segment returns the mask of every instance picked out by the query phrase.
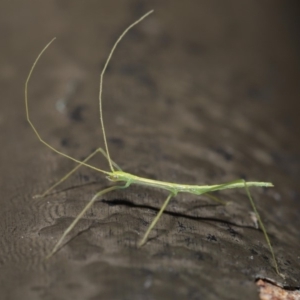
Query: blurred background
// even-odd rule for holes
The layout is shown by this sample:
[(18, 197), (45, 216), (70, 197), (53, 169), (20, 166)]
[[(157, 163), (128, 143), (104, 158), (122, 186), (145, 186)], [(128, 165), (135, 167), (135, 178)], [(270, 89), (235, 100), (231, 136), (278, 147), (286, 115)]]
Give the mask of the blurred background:
[[(0, 291), (5, 299), (173, 299), (257, 299), (256, 278), (267, 278), (290, 287), (299, 287), (300, 166), (299, 119), (299, 1), (143, 1), (139, 0), (87, 1), (3, 1), (0, 5), (0, 35), (1, 39), (0, 72), (1, 97), (0, 101), (1, 187), (0, 229), (1, 233), (0, 258), (1, 268)], [(64, 246), (49, 262), (44, 259), (66, 228), (96, 192), (109, 185), (104, 176), (83, 168), (45, 199), (32, 199), (33, 195), (41, 193), (67, 173), (74, 166), (72, 162), (55, 154), (39, 142), (26, 121), (24, 101), (24, 84), (32, 63), (40, 51), (53, 37), (57, 38), (38, 63), (29, 86), (30, 114), (42, 137), (54, 147), (81, 160), (97, 147), (103, 147), (98, 111), (99, 75), (112, 45), (126, 27), (152, 8), (155, 12), (127, 34), (114, 55), (105, 76), (103, 98), (104, 118), (111, 157), (126, 171), (148, 178), (188, 184), (215, 184), (237, 179), (273, 182), (276, 188), (251, 190), (271, 238), (281, 271), (286, 275), (286, 283), (274, 272), (270, 254), (262, 233), (256, 229), (250, 213), (251, 209), (244, 191), (219, 192), (218, 197), (233, 204), (225, 207), (192, 195), (180, 195), (173, 200), (145, 246), (137, 250), (136, 245), (167, 196), (159, 190), (135, 187), (109, 195), (99, 200), (66, 240)], [(90, 163), (109, 170), (105, 160), (99, 156)]]

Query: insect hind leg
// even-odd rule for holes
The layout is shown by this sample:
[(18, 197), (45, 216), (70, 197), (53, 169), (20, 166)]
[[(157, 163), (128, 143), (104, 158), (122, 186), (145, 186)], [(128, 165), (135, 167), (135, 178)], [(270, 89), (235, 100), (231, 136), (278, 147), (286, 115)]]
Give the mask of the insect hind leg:
[(271, 242), (265, 227), (262, 221), (255, 204), (250, 192), (249, 188), (246, 181), (242, 179), (241, 180), (244, 184), (246, 192), (252, 207), (258, 221), (260, 227), (263, 232), (264, 236), (268, 246), (271, 253), (274, 265), (275, 270), (277, 274), (284, 278), (284, 275), (279, 272), (279, 270), (277, 262), (273, 249)]
[(229, 204), (229, 202), (226, 202), (222, 200), (215, 196), (208, 193), (206, 193), (205, 196), (214, 201), (218, 203), (218, 204), (225, 205)]

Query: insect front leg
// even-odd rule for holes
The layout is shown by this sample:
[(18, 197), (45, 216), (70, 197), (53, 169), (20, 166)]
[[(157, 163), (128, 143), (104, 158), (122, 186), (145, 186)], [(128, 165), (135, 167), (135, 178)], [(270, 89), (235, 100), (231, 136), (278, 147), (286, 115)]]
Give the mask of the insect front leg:
[[(49, 192), (59, 185), (67, 179), (76, 171), (82, 166), (95, 156), (97, 153), (101, 153), (107, 159), (108, 159), (107, 155), (103, 149), (102, 148), (98, 148), (93, 152), (86, 158), (74, 168), (64, 176), (58, 181), (46, 190), (43, 194), (39, 195), (35, 195), (34, 198), (42, 198), (49, 194)], [(112, 161), (112, 163), (118, 170), (122, 170), (121, 169), (116, 163)]]
[(122, 186), (113, 186), (105, 189), (95, 194), (92, 198), (80, 213), (69, 226), (64, 232), (63, 234), (56, 244), (51, 252), (46, 258), (47, 259), (48, 259), (58, 250), (62, 243), (64, 239), (71, 230), (75, 227), (78, 222), (83, 216), (88, 209), (93, 205), (96, 199), (105, 194), (118, 189), (122, 189), (128, 187), (128, 185), (131, 183), (126, 182), (126, 184)]

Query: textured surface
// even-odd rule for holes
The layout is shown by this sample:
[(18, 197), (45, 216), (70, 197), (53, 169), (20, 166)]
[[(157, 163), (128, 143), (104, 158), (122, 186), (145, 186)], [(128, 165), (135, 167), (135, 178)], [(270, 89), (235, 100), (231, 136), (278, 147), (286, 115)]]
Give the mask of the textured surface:
[[(266, 277), (281, 284), (295, 287), (300, 285), (299, 239), (300, 217), (299, 100), (299, 41), (295, 41), (296, 32), (292, 6), (283, 6), (281, 1), (273, 1), (271, 6), (260, 2), (241, 3), (236, 1), (149, 1), (147, 8), (142, 1), (50, 1), (1, 1), (0, 16), (2, 24), (0, 32), (2, 42), (0, 64), (1, 95), (0, 126), (1, 161), (0, 260), (0, 292), (7, 299), (218, 299), (259, 299), (255, 278)], [(42, 200), (32, 199), (33, 195), (42, 192), (72, 168), (72, 162), (56, 155), (39, 143), (26, 122), (23, 99), (23, 85), (31, 64), (42, 47), (55, 35), (57, 40), (46, 53), (39, 64), (30, 84), (30, 109), (33, 120), (43, 137), (52, 145), (77, 158), (83, 158), (102, 143), (97, 104), (99, 73), (114, 41), (127, 25), (153, 7), (156, 12), (125, 37), (117, 51), (106, 75), (104, 89), (104, 115), (111, 155), (124, 170), (144, 177), (189, 184), (207, 184), (220, 183), (243, 177), (248, 180), (271, 181), (277, 187), (268, 190), (252, 189), (253, 195), (271, 238), (281, 271), (286, 275), (286, 282), (276, 275), (271, 266), (270, 255), (261, 231), (256, 230), (250, 215), (250, 207), (244, 191), (221, 192), (218, 197), (233, 203), (225, 208), (195, 196), (181, 195), (174, 199), (151, 235), (150, 241), (140, 250), (135, 246), (167, 195), (159, 191), (135, 186), (100, 199), (74, 230), (61, 250), (49, 261), (43, 261), (64, 230), (95, 192), (109, 184), (103, 175), (83, 169), (62, 185), (59, 192)], [(94, 165), (107, 167), (101, 156), (93, 160)]]
[(270, 283), (262, 280), (262, 279), (257, 280), (257, 284), (260, 288), (260, 300), (299, 300), (300, 298), (300, 291), (298, 290), (287, 290)]

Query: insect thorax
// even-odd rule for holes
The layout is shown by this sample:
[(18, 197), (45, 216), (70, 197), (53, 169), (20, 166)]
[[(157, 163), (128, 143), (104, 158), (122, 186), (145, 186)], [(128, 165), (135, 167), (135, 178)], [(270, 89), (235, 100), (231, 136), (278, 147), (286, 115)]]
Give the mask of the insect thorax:
[(121, 182), (119, 181), (128, 182), (132, 182), (136, 181), (137, 176), (133, 175), (132, 174), (121, 171), (113, 171), (115, 172), (111, 172), (107, 177), (108, 180), (115, 182)]

